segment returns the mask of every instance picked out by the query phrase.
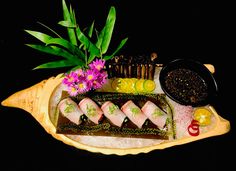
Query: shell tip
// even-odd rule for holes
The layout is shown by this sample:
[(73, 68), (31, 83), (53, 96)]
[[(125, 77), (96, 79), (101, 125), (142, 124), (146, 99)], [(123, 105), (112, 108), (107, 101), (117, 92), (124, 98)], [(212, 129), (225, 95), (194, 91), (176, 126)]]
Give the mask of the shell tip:
[(13, 96), (11, 96), (7, 98), (1, 102), (1, 105), (7, 107), (15, 107), (15, 100), (13, 99), (16, 99), (11, 97)]
[(7, 99), (6, 99), (2, 101), (1, 104), (3, 106), (7, 106), (8, 104)]

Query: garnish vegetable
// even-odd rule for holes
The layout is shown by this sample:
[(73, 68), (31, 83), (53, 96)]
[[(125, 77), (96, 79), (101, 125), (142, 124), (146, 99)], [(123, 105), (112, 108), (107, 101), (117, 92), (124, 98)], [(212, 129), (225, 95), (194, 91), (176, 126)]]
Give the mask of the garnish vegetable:
[[(96, 58), (107, 60), (111, 59), (124, 45), (128, 38), (123, 39), (118, 46), (112, 53), (108, 54), (107, 53), (111, 40), (115, 24), (116, 18), (116, 11), (114, 6), (111, 7), (108, 14), (105, 25), (100, 32), (94, 27), (95, 23), (93, 21), (89, 28), (85, 32), (77, 22), (75, 12), (72, 8), (68, 9), (65, 0), (62, 0), (63, 16), (64, 20), (57, 23), (66, 28), (68, 32), (69, 41), (68, 40), (49, 27), (41, 23), (40, 24), (50, 30), (54, 35), (52, 36), (41, 32), (29, 30), (24, 30), (28, 33), (42, 42), (44, 44), (25, 44), (32, 48), (49, 54), (58, 56), (63, 58), (63, 59), (42, 64), (33, 69), (52, 68), (71, 67), (71, 70), (75, 70), (79, 68), (88, 68), (88, 65)], [(91, 40), (97, 40), (94, 42)], [(94, 32), (95, 29), (96, 35)]]
[(194, 111), (194, 119), (197, 120), (200, 126), (206, 126), (210, 124), (211, 122), (211, 117), (212, 113), (207, 109), (202, 107), (198, 108)]

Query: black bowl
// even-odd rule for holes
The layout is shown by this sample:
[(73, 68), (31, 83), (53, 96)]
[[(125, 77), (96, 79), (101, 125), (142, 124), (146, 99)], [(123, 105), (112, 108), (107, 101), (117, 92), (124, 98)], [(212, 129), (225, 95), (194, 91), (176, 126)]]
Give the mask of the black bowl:
[(217, 84), (212, 74), (203, 64), (198, 61), (193, 60), (189, 59), (177, 59), (170, 62), (166, 65), (164, 65), (160, 72), (160, 76), (159, 78), (161, 87), (165, 94), (173, 100), (180, 104), (184, 105), (199, 106), (203, 106), (211, 103), (216, 98), (218, 90)]

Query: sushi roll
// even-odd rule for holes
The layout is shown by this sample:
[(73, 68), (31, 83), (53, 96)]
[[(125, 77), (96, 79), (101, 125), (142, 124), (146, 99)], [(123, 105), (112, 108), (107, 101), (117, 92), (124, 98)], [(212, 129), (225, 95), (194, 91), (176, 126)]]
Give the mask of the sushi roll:
[(92, 100), (91, 99), (86, 97), (87, 98), (82, 99), (79, 103), (79, 106), (84, 114), (88, 117), (88, 119), (92, 121), (93, 123), (98, 124), (99, 124), (103, 117), (103, 112), (97, 104)]
[(167, 114), (162, 111), (159, 107), (152, 102), (151, 101), (147, 101), (144, 105), (141, 110), (142, 110), (142, 111), (154, 124), (158, 126), (158, 128), (164, 128), (164, 127), (166, 123), (167, 118)]
[(132, 100), (130, 100), (126, 102), (121, 108), (121, 109), (125, 114), (134, 124), (140, 128), (142, 128), (143, 125), (147, 119), (148, 119), (146, 115), (144, 115), (140, 108), (136, 105), (134, 104)]
[(72, 122), (78, 125), (82, 122), (81, 119), (81, 115), (82, 117), (83, 113), (76, 103), (73, 100), (69, 98), (66, 98), (64, 99), (58, 104), (59, 110), (62, 114), (62, 115), (68, 119)]
[(118, 106), (114, 104), (110, 101), (108, 101), (104, 103), (101, 107), (102, 111), (103, 111), (105, 116), (115, 125), (119, 127), (121, 127), (126, 117), (126, 115), (120, 110)]

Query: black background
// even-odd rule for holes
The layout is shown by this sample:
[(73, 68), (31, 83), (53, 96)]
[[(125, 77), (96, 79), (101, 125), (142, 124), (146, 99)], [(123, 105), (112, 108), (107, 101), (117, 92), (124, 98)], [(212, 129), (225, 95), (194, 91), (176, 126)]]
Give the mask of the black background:
[[(212, 137), (179, 146), (172, 147), (164, 150), (155, 150), (146, 154), (120, 156), (112, 155), (104, 155), (97, 153), (92, 153), (69, 146), (55, 139), (43, 129), (31, 115), (20, 109), (1, 107), (0, 111), (1, 143), (1, 168), (5, 166), (9, 169), (18, 169), (22, 168), (31, 170), (52, 168), (60, 170), (65, 167), (79, 169), (110, 169), (114, 170), (133, 169), (156, 169), (173, 167), (178, 168), (209, 168), (214, 169), (222, 166), (229, 169), (232, 164), (231, 157), (235, 150), (235, 133), (234, 129), (235, 117), (235, 100), (230, 98), (235, 96), (234, 79), (235, 75), (232, 48), (232, 21), (231, 4), (213, 2), (208, 4), (204, 3), (165, 3), (145, 1), (136, 1), (130, 2), (126, 0), (101, 0), (93, 1), (71, 0), (70, 2), (76, 11), (77, 21), (82, 28), (88, 26), (94, 19), (96, 28), (100, 30), (105, 22), (107, 14), (111, 5), (116, 6), (117, 18), (112, 40), (111, 48), (116, 46), (121, 39), (129, 37), (127, 44), (119, 54), (130, 55), (148, 55), (153, 52), (158, 52), (159, 62), (164, 64), (176, 58), (188, 58), (195, 59), (203, 63), (210, 63), (214, 65), (216, 70), (215, 75), (219, 88), (219, 94), (214, 105), (220, 115), (230, 121), (232, 127), (230, 132), (220, 136)], [(35, 30), (44, 32), (46, 30), (35, 22), (39, 21), (56, 30), (63, 31), (56, 23), (62, 19), (61, 0), (50, 0), (30, 1), (23, 0), (19, 1), (9, 1), (1, 2), (1, 11), (0, 43), (1, 47), (1, 74), (0, 95), (1, 101), (15, 92), (23, 89), (64, 71), (60, 69), (56, 70), (31, 70), (38, 65), (58, 58), (41, 53), (25, 46), (26, 43), (36, 43), (37, 41), (23, 31), (24, 29)]]

